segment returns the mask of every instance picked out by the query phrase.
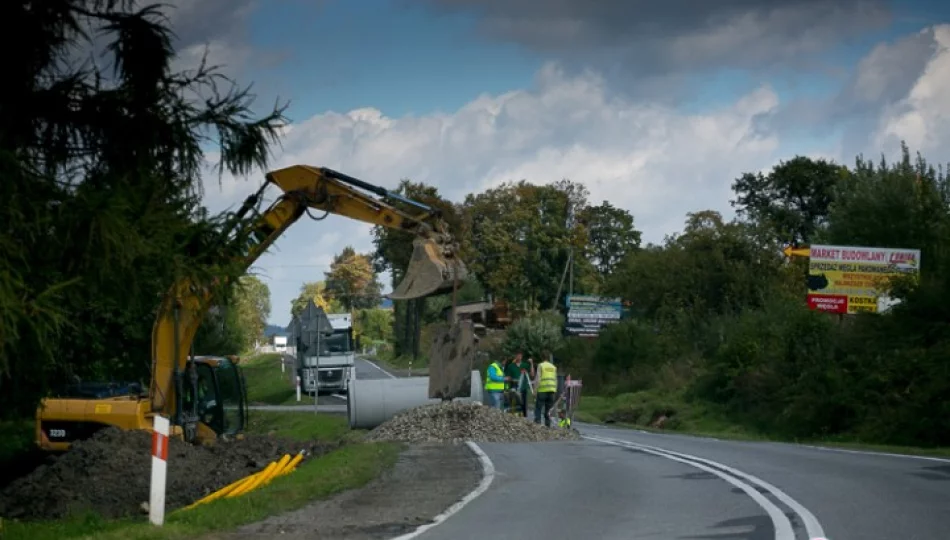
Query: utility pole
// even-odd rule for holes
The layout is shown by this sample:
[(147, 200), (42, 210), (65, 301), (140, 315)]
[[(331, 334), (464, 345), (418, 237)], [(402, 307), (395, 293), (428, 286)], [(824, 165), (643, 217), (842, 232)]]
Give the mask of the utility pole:
[(568, 264), (569, 266), (569, 272), (568, 297), (573, 296), (574, 267), (574, 262), (573, 255), (574, 251), (573, 246), (569, 252)]

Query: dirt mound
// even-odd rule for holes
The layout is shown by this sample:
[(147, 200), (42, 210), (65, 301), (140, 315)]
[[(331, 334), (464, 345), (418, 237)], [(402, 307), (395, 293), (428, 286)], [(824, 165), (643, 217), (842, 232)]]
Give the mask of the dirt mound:
[(576, 440), (580, 437), (575, 431), (547, 427), (533, 423), (533, 421), (473, 402), (448, 402), (418, 407), (402, 412), (374, 429), (367, 435), (367, 439), (375, 441), (388, 440), (418, 443), (429, 442), (451, 442), (456, 443), (468, 440), (479, 442), (535, 442), (555, 440)]
[[(151, 465), (151, 431), (124, 431), (114, 428), (105, 428), (86, 440), (74, 443), (68, 452), (50, 459), (30, 474), (13, 481), (0, 492), (0, 517), (26, 520), (62, 518), (73, 512), (93, 511), (105, 517), (116, 518), (142, 513), (142, 503), (148, 502)], [(242, 440), (226, 441), (220, 440), (208, 447), (192, 445), (176, 439), (169, 440), (166, 511), (184, 506), (228, 484), (263, 468), (268, 463), (285, 455), (305, 451), (308, 456), (323, 454), (331, 449), (328, 444), (295, 442), (274, 437), (248, 436)]]

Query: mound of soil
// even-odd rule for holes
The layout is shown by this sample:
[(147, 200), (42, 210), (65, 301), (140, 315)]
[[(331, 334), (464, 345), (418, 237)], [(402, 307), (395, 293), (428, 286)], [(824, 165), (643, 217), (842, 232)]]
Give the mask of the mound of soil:
[[(148, 502), (151, 467), (151, 432), (140, 430), (123, 431), (117, 428), (105, 428), (87, 440), (75, 442), (67, 453), (53, 457), (29, 474), (10, 483), (0, 493), (0, 516), (10, 519), (58, 519), (76, 512), (92, 511), (108, 518), (118, 518), (143, 513), (143, 504)], [(169, 440), (166, 512), (184, 506), (216, 490), (257, 471), (286, 454), (293, 455), (303, 450), (308, 457), (325, 453), (335, 446), (314, 442), (304, 443), (266, 436), (248, 436), (241, 440), (219, 440), (210, 446), (192, 445), (177, 439)]]

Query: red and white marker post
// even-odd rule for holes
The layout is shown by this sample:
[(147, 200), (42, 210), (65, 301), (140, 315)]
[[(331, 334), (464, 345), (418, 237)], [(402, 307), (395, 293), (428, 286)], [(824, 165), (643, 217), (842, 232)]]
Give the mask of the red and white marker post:
[(164, 521), (167, 470), (168, 441), (170, 426), (169, 418), (156, 414), (154, 418), (151, 454), (152, 452), (152, 463), (149, 508), (149, 519), (152, 524), (162, 526)]

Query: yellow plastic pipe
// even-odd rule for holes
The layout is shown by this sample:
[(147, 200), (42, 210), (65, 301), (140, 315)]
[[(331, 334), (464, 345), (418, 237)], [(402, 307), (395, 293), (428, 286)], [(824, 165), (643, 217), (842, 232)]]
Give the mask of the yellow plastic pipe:
[(304, 451), (300, 452), (292, 458), (286, 453), (279, 461), (270, 463), (262, 470), (242, 478), (178, 510), (188, 510), (203, 504), (225, 497), (231, 498), (245, 494), (267, 484), (275, 478), (291, 473), (304, 458)]
[(271, 462), (265, 469), (253, 477), (250, 481), (226, 495), (227, 498), (231, 498), (239, 496), (249, 492), (257, 488), (260, 483), (267, 478), (267, 476), (271, 474), (277, 462)]
[(278, 462), (275, 468), (270, 476), (264, 480), (264, 482), (260, 485), (266, 485), (276, 477), (280, 475), (283, 470), (291, 460), (291, 456), (289, 454), (285, 454)]
[(185, 510), (193, 508), (199, 505), (207, 503), (222, 497), (233, 491), (243, 484), (248, 482), (260, 473), (258, 472), (242, 478), (206, 496), (183, 508)]
[(280, 475), (282, 476), (290, 473), (294, 471), (297, 466), (302, 460), (304, 456), (303, 450), (295, 456), (285, 468), (281, 471)]

